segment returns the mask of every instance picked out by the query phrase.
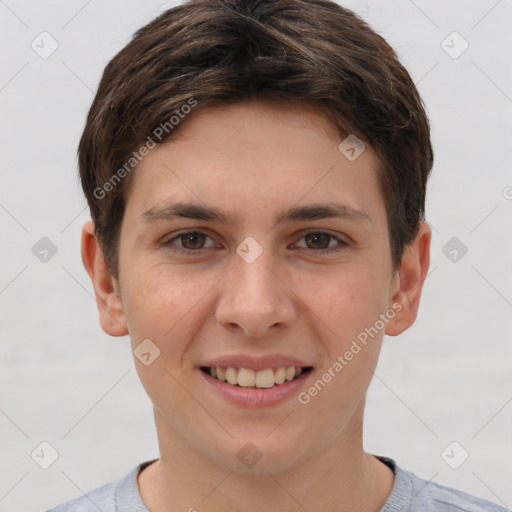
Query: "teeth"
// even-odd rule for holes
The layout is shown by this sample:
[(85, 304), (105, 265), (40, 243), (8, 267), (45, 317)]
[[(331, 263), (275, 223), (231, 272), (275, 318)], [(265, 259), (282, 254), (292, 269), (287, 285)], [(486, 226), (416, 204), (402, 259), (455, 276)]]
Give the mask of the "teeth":
[(274, 386), (274, 373), (272, 369), (267, 369), (263, 370), (255, 372), (256, 380), (256, 387), (263, 388), (269, 388)]
[(281, 384), (285, 381), (286, 375), (286, 370), (284, 367), (281, 367), (277, 368), (274, 378), (275, 382), (275, 384)]
[(227, 367), (226, 370), (226, 379), (229, 384), (236, 385), (237, 383), (237, 372), (235, 368), (231, 367)]
[(237, 381), (240, 386), (247, 387), (251, 387), (255, 385), (257, 381), (256, 375), (254, 371), (245, 368), (241, 368), (238, 372)]
[[(217, 379), (222, 382), (226, 381), (225, 373), (224, 369), (220, 367), (216, 367), (215, 369), (216, 376)], [(212, 376), (214, 376), (215, 378), (215, 375), (213, 375), (213, 371), (212, 372)], [(211, 369), (213, 370), (213, 368)]]
[(291, 381), (294, 378), (295, 374), (295, 368), (293, 367), (289, 367), (287, 368), (286, 369), (286, 379), (287, 381)]
[(211, 376), (222, 382), (227, 382), (232, 385), (236, 385), (244, 387), (270, 388), (276, 385), (282, 384), (286, 381), (290, 381), (302, 374), (302, 368), (290, 366), (288, 367), (279, 367), (275, 369), (270, 368), (257, 371), (251, 369), (230, 367), (225, 368), (221, 367), (210, 367), (210, 374)]

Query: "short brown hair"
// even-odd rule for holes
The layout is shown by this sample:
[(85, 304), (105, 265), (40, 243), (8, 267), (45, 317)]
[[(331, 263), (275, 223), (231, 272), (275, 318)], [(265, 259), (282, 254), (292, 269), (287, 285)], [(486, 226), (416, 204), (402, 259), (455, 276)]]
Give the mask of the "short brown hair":
[(424, 217), (426, 184), (433, 162), (429, 123), (419, 94), (411, 78), (388, 43), (353, 12), (329, 0), (191, 0), (165, 12), (136, 32), (133, 38), (106, 66), (79, 145), (79, 168), (81, 180), (104, 256), (111, 272), (117, 279), (119, 234), (123, 217), (131, 167), (136, 167), (139, 149), (150, 141), (155, 144), (154, 133), (163, 133), (158, 143), (168, 140), (182, 125), (171, 126), (171, 119), (194, 101), (197, 110), (208, 105), (256, 100), (306, 104), (313, 107), (327, 118), (343, 136), (354, 134), (374, 148), (380, 160), (379, 183), (386, 208), (393, 266), (398, 268), (406, 245), (412, 242)]

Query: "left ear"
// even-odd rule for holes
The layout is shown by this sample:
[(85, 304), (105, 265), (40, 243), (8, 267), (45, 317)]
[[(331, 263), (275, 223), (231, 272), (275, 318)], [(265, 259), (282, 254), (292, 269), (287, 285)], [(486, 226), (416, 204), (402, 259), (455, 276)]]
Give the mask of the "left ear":
[(393, 336), (400, 334), (411, 326), (416, 319), (419, 306), (422, 289), (430, 264), (430, 255), (431, 229), (427, 223), (421, 221), (418, 232), (413, 242), (405, 248), (401, 263), (396, 275), (393, 296), (391, 300), (391, 307), (397, 312), (395, 316), (387, 325), (385, 330), (385, 334)]

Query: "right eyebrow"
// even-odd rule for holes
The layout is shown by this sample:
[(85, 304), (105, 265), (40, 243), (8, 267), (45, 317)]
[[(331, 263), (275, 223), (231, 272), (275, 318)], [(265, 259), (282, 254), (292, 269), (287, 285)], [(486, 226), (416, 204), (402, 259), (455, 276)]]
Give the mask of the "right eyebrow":
[(143, 212), (140, 217), (144, 223), (150, 223), (161, 220), (171, 220), (179, 217), (207, 221), (219, 221), (225, 224), (233, 223), (233, 217), (229, 214), (223, 212), (219, 209), (214, 207), (210, 207), (194, 203), (176, 202), (160, 206), (155, 206), (148, 209)]

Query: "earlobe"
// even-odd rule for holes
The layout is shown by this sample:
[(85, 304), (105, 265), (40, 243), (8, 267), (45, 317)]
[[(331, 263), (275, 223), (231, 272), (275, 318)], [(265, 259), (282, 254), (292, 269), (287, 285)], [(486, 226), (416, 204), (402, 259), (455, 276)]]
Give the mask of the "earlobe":
[(92, 281), (96, 299), (101, 327), (108, 334), (112, 336), (122, 336), (128, 334), (123, 304), (120, 292), (115, 280), (108, 269), (95, 233), (95, 227), (93, 221), (88, 221), (82, 228), (81, 250), (82, 262)]
[(387, 324), (385, 332), (387, 335), (394, 336), (400, 334), (413, 324), (417, 316), (423, 284), (426, 277), (430, 263), (430, 253), (431, 229), (427, 223), (421, 221), (418, 232), (413, 242), (405, 248), (401, 264), (396, 277), (397, 282), (391, 302), (391, 306), (395, 304), (400, 304), (402, 308), (398, 311), (398, 307), (394, 308), (397, 312), (394, 318)]

